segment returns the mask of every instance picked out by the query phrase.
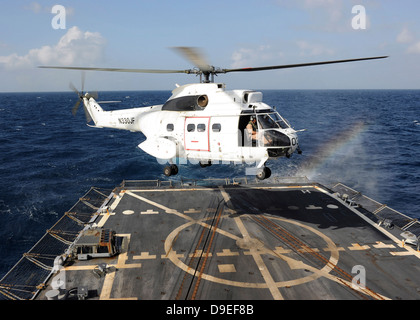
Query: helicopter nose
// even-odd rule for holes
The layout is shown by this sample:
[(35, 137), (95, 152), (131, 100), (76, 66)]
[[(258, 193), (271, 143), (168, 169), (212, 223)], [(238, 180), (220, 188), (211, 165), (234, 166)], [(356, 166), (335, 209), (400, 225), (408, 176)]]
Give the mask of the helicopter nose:
[(290, 143), (290, 145), (293, 153), (298, 147), (298, 138), (296, 133), (290, 133), (286, 136), (288, 136)]
[(297, 137), (295, 133), (286, 132), (288, 133), (283, 133), (288, 139), (289, 145), (293, 146), (297, 141)]
[(290, 138), (293, 150), (294, 151), (292, 152), (297, 151), (298, 154), (302, 154), (302, 151), (299, 145), (298, 137), (296, 133), (293, 133), (291, 138)]

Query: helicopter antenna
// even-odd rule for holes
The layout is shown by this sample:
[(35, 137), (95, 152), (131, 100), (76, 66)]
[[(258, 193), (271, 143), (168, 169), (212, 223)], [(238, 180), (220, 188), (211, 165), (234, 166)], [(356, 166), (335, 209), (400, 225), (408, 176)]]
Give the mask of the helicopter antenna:
[(39, 66), (39, 68), (65, 69), (70, 70), (95, 71), (125, 72), (138, 73), (179, 73), (200, 75), (200, 83), (210, 83), (214, 82), (214, 76), (220, 74), (224, 74), (232, 72), (251, 72), (258, 71), (304, 67), (319, 65), (346, 63), (360, 61), (372, 60), (388, 58), (388, 56), (383, 56), (360, 58), (353, 59), (337, 60), (314, 62), (295, 64), (279, 65), (258, 67), (238, 68), (225, 69), (217, 68), (209, 64), (203, 54), (198, 48), (192, 47), (172, 47), (176, 51), (196, 67), (192, 69), (180, 70), (144, 69), (107, 68), (85, 67), (72, 67), (50, 66)]

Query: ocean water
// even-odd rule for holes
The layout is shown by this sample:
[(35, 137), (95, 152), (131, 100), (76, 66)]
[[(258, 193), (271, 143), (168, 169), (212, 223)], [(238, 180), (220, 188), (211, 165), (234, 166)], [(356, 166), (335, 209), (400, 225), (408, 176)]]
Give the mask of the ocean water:
[[(163, 166), (136, 146), (145, 139), (144, 134), (108, 129), (98, 129), (86, 127), (82, 107), (74, 118), (71, 114), (71, 109), (78, 97), (72, 92), (60, 93), (0, 93), (0, 279), (19, 260), (56, 221), (92, 186), (112, 189), (124, 179), (169, 179), (162, 173)], [(420, 199), (420, 90), (372, 90), (327, 91), (271, 90), (263, 91), (265, 103), (276, 107), (280, 114), (287, 118), (295, 129), (307, 129), (299, 135), (299, 142), (304, 154), (268, 162), (274, 176), (302, 176), (329, 185), (339, 181), (390, 207), (415, 218), (420, 218), (418, 206)], [(119, 104), (104, 105), (104, 109), (114, 109), (163, 104), (170, 95), (169, 91), (132, 91), (126, 92), (101, 92), (98, 100), (122, 100)], [(232, 164), (217, 164), (204, 169), (196, 164), (181, 164), (176, 178), (182, 177), (195, 179), (237, 177), (245, 176), (245, 166)]]

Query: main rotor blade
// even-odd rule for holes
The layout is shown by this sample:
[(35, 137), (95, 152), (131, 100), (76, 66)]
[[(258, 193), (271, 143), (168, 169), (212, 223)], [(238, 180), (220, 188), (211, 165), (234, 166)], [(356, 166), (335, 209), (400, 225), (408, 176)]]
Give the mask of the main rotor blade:
[(259, 71), (277, 69), (281, 69), (292, 68), (319, 65), (331, 64), (342, 63), (360, 61), (366, 60), (370, 60), (388, 58), (388, 56), (380, 56), (378, 57), (358, 58), (358, 59), (336, 60), (332, 61), (314, 62), (310, 63), (294, 64), (284, 65), (270, 66), (260, 67), (248, 68), (226, 69), (222, 69), (222, 72), (240, 72)]
[(212, 71), (212, 68), (206, 60), (203, 53), (197, 48), (191, 47), (173, 47), (173, 49), (177, 51), (179, 53), (201, 70), (205, 72)]
[(95, 71), (103, 71), (122, 72), (143, 73), (192, 73), (191, 70), (172, 70), (150, 69), (135, 69), (113, 68), (106, 68), (84, 67), (71, 67), (49, 66), (39, 66), (39, 68), (61, 69), (74, 70)]

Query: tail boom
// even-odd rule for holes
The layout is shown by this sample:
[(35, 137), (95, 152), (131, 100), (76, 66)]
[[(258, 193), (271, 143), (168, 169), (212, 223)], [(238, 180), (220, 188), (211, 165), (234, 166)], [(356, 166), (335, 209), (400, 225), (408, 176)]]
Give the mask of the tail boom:
[(123, 110), (106, 111), (92, 98), (89, 99), (85, 98), (83, 100), (85, 106), (85, 110), (89, 115), (96, 127), (101, 128), (109, 128), (125, 130), (136, 131), (141, 131), (139, 123), (140, 122), (141, 114), (145, 112), (147, 108), (122, 109)]

